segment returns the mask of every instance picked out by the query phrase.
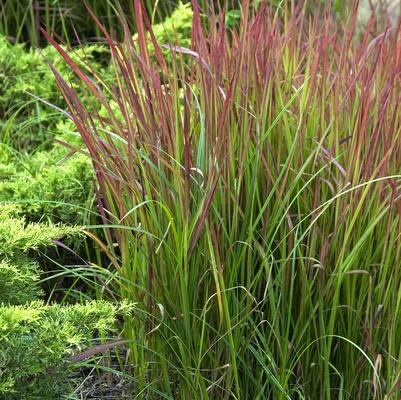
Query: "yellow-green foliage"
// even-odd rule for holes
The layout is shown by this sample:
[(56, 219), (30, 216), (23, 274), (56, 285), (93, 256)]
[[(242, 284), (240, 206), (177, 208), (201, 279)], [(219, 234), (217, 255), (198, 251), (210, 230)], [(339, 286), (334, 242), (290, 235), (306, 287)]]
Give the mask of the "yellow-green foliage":
[(39, 267), (36, 262), (29, 260), (25, 257), (19, 257), (17, 260), (11, 261), (6, 258), (0, 261), (0, 304), (24, 304), (35, 299), (38, 299), (43, 293), (38, 285), (39, 275)]
[(13, 202), (19, 204), (20, 209), (24, 212), (29, 220), (37, 221), (44, 218), (53, 221), (58, 221), (82, 224), (84, 217), (87, 212), (86, 208), (90, 202), (93, 172), (89, 158), (82, 154), (69, 155), (69, 151), (57, 144), (51, 150), (38, 152), (26, 157), (12, 158), (7, 162), (0, 163), (0, 202)]
[(70, 227), (63, 225), (46, 224), (42, 223), (27, 223), (24, 216), (19, 215), (21, 210), (16, 206), (12, 204), (4, 204), (0, 206), (0, 304), (24, 304), (37, 299), (43, 294), (41, 289), (38, 285), (40, 270), (38, 263), (27, 257), (28, 253), (45, 247), (54, 246), (54, 240), (59, 239), (64, 236), (79, 235), (81, 229), (74, 227)]
[(0, 380), (0, 399), (59, 399), (66, 394), (72, 381), (67, 377), (73, 366), (68, 360), (73, 351), (81, 347), (90, 345), (94, 336), (104, 337), (115, 331), (115, 313), (128, 309), (124, 306), (117, 307), (105, 302), (92, 302), (87, 304), (63, 307), (59, 305), (45, 305), (40, 300), (42, 292), (38, 283), (40, 270), (38, 264), (29, 257), (30, 253), (42, 247), (52, 246), (54, 240), (67, 235), (79, 234), (78, 228), (61, 225), (38, 223), (27, 223), (24, 217), (19, 215), (20, 211), (14, 204), (0, 205)]
[(173, 44), (177, 43), (182, 46), (189, 47), (191, 41), (191, 37), (193, 13), (190, 3), (184, 4), (180, 3), (171, 15), (162, 22), (153, 26), (153, 32), (157, 40), (162, 44)]
[(79, 233), (79, 228), (62, 225), (35, 223), (27, 223), (25, 217), (16, 215), (16, 208), (13, 209), (11, 206), (0, 206), (0, 257), (13, 257), (21, 253), (25, 253), (29, 250), (36, 250), (42, 247), (53, 246), (53, 239), (58, 239), (63, 236), (68, 236)]
[[(57, 87), (53, 74), (45, 61), (47, 60), (56, 66), (60, 73), (73, 85), (73, 75), (63, 62), (55, 49), (50, 46), (42, 50), (32, 49), (26, 51), (22, 45), (12, 45), (4, 38), (0, 36), (0, 142), (4, 142), (20, 150), (31, 150), (38, 145), (45, 143), (48, 137), (62, 134), (65, 140), (65, 133), (71, 126), (65, 116), (31, 97), (27, 92), (32, 93), (61, 108), (65, 108), (64, 101)], [(92, 187), (92, 167), (88, 158), (80, 154), (69, 157), (69, 151), (59, 145), (46, 145), (46, 151), (31, 152), (26, 156), (15, 157), (4, 145), (0, 149), (0, 203), (9, 202), (18, 203), (29, 220), (49, 220), (82, 224)], [(107, 52), (104, 47), (98, 45), (84, 47), (74, 50), (73, 59), (83, 65), (83, 59), (90, 60), (94, 70), (100, 71), (107, 62)], [(67, 142), (74, 145), (79, 142), (69, 134)], [(16, 109), (20, 110), (13, 121), (11, 115)]]
[[(32, 97), (28, 92), (58, 107), (65, 108), (65, 103), (58, 89), (52, 72), (47, 63), (54, 64), (64, 78), (73, 84), (74, 76), (64, 63), (55, 49), (50, 46), (42, 50), (34, 49), (27, 50), (21, 45), (11, 45), (6, 38), (0, 36), (0, 127), (2, 132), (0, 142), (7, 142), (17, 149), (28, 150), (44, 142), (53, 136), (55, 127), (60, 118), (65, 118), (60, 112), (41, 102)], [(93, 45), (75, 49), (71, 57), (83, 67), (83, 59), (88, 60), (95, 71), (102, 71), (102, 77), (107, 69), (103, 67), (107, 62), (107, 53), (104, 47), (100, 45)]]
[[(174, 12), (162, 22), (154, 25), (152, 27), (153, 32), (157, 40), (160, 45), (177, 45), (189, 48), (191, 44), (192, 21), (193, 15), (192, 7), (190, 3), (184, 4), (180, 2)], [(172, 59), (171, 51), (167, 49), (162, 49), (168, 61)], [(148, 37), (149, 43), (148, 47), (150, 52), (153, 53), (154, 48), (149, 35)], [(137, 33), (134, 37), (135, 42), (137, 39)]]
[(122, 307), (117, 307), (105, 302), (92, 302), (82, 305), (66, 306), (54, 305), (48, 306), (39, 301), (27, 305), (11, 306), (0, 306), (0, 398), (13, 400), (54, 399), (60, 399), (67, 395), (72, 383), (71, 379), (67, 379), (74, 366), (67, 359), (78, 349), (91, 344), (94, 333), (100, 336), (115, 332), (115, 324), (116, 314), (122, 311)]

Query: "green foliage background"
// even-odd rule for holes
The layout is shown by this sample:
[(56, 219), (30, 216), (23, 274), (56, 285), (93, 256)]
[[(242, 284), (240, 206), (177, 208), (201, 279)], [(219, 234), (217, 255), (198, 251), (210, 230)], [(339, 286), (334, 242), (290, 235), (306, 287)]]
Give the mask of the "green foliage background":
[[(94, 197), (100, 188), (94, 157), (83, 144), (47, 63), (53, 64), (84, 105), (93, 110), (89, 133), (96, 136), (106, 164), (114, 153), (122, 166), (129, 157), (125, 137), (113, 143), (127, 119), (136, 117), (131, 103), (126, 111), (116, 89), (125, 72), (105, 45), (88, 43), (101, 33), (78, 1), (17, 2), (7, 1), (0, 8), (0, 219), (0, 399), (61, 398), (73, 389), (71, 354), (118, 333), (117, 316), (125, 316), (125, 335), (132, 340), (135, 378), (150, 397), (163, 387), (165, 396), (226, 396), (236, 393), (274, 393), (284, 399), (290, 393), (303, 399), (309, 388), (324, 387), (331, 391), (352, 377), (361, 350), (339, 354), (340, 345), (360, 344), (378, 364), (387, 348), (397, 355), (399, 325), (391, 315), (393, 299), (399, 304), (399, 287), (386, 288), (387, 282), (397, 282), (398, 236), (392, 193), (382, 197), (375, 185), (371, 192), (365, 183), (374, 177), (364, 163), (380, 164), (380, 147), (376, 159), (369, 160), (368, 139), (349, 146), (343, 135), (361, 120), (357, 113), (364, 109), (362, 88), (372, 87), (359, 82), (345, 94), (337, 86), (319, 85), (326, 70), (318, 71), (320, 59), (314, 59), (314, 46), (304, 41), (303, 31), (281, 32), (288, 39), (272, 50), (278, 54), (271, 66), (272, 80), (263, 94), (250, 71), (242, 75), (242, 66), (263, 70), (265, 65), (241, 63), (236, 77), (183, 90), (191, 62), (163, 47), (162, 51), (172, 76), (162, 75), (162, 90), (158, 91), (165, 127), (171, 128), (174, 151), (156, 156), (140, 141), (135, 172), (146, 174), (144, 191), (131, 175), (104, 168), (104, 176), (120, 183), (101, 194), (114, 201), (115, 209), (101, 219)], [(172, 1), (146, 2), (158, 43), (190, 47), (193, 13), (190, 4)], [(205, 166), (213, 164), (215, 155), (207, 152), (218, 141), (219, 136), (205, 144), (205, 131), (211, 133), (224, 113), (216, 87), (228, 89), (229, 80), (237, 90), (227, 105), (229, 119), (227, 149), (229, 166), (213, 189)], [(103, 87), (108, 104), (99, 109), (54, 48), (46, 46), (38, 29), (38, 18), (66, 41), (64, 48), (87, 77)], [(195, 122), (190, 144), (198, 147), (188, 177), (188, 187), (183, 187), (186, 150), (181, 118), (185, 113)], [(89, 2), (115, 38), (121, 38), (121, 27), (109, 2)], [(353, 157), (347, 158), (353, 149), (360, 154), (347, 178), (360, 188), (361, 200), (352, 192), (336, 197)], [(154, 114), (147, 114), (154, 104), (145, 96), (138, 65), (133, 75), (139, 87), (137, 97), (143, 101), (138, 109), (152, 120)], [(141, 300), (147, 323), (131, 319), (131, 306), (114, 304), (120, 299)], [(229, 29), (239, 29), (242, 2), (232, 1), (225, 17)], [(373, 95), (371, 117), (363, 131), (369, 133), (382, 123), (380, 103)], [(390, 356), (382, 368), (384, 382), (389, 385), (397, 378), (396, 357)], [(288, 13), (295, 1), (272, 1), (273, 7), (282, 7), (283, 26), (299, 27)], [(346, 17), (350, 2), (332, 1), (333, 22)], [(44, 274), (61, 293), (63, 304), (51, 304), (52, 297), (42, 279)], [(352, 96), (352, 112), (335, 110), (338, 98)], [(67, 8), (73, 22), (82, 27), (83, 45), (78, 43), (69, 24)], [(349, 388), (354, 393), (372, 393), (357, 377)], [(331, 70), (353, 59), (355, 50), (351, 45)], [(304, 3), (307, 17), (326, 3), (319, 0)], [(214, 61), (216, 50), (207, 61), (218, 76), (227, 65)], [(204, 215), (193, 257), (186, 254)], [(248, 135), (259, 116), (260, 143)], [(145, 39), (153, 63), (158, 63), (149, 33)], [(295, 143), (294, 135), (301, 121), (305, 143)], [(379, 74), (374, 75), (374, 92), (385, 93)], [(345, 66), (339, 73), (341, 83), (347, 84), (351, 74)], [(64, 257), (91, 263), (64, 267)], [(376, 378), (365, 362), (366, 381), (374, 386)], [(92, 228), (90, 245), (81, 233), (85, 224)], [(128, 18), (133, 14), (132, 1), (121, 3)], [(212, 27), (216, 20), (205, 12), (200, 18)], [(77, 246), (57, 248), (54, 243), (60, 239)], [(310, 25), (311, 38), (319, 42), (321, 34)], [(315, 135), (321, 130), (327, 133), (329, 144)], [(391, 150), (399, 146), (388, 129)], [(140, 39), (130, 21), (134, 43)], [(159, 128), (147, 132), (150, 143)], [(115, 225), (95, 230), (107, 220)], [(360, 341), (362, 330), (372, 344)], [(331, 363), (343, 369), (335, 376)], [(387, 171), (398, 173), (396, 161)], [(202, 11), (212, 3), (200, 0)], [(232, 30), (226, 36), (242, 41)], [(55, 254), (56, 269), (47, 255)], [(202, 212), (210, 206), (210, 219)], [(157, 76), (162, 69), (148, 69)], [(101, 301), (82, 301), (93, 296)], [(206, 196), (216, 192), (212, 202)], [(330, 98), (332, 88), (338, 96)]]

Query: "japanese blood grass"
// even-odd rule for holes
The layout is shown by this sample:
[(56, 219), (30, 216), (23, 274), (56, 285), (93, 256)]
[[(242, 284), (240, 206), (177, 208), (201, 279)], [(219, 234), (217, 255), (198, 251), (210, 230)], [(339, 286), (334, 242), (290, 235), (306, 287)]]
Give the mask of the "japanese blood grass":
[[(199, 10), (195, 1), (191, 49), (171, 46), (173, 63), (166, 63), (160, 45), (146, 34), (151, 28), (140, 0), (134, 2), (138, 36), (135, 44), (124, 20), (125, 43), (115, 43), (94, 16), (109, 44), (116, 77), (115, 86), (90, 80), (56, 41), (48, 37), (87, 89), (87, 107), (53, 67), (59, 86), (93, 162), (99, 187), (97, 198), (108, 240), (101, 242), (93, 228), (89, 233), (110, 259), (110, 265), (94, 267), (92, 273), (103, 277), (113, 295), (142, 304), (143, 318), (125, 321), (125, 337), (131, 340), (132, 373), (138, 381), (136, 397), (190, 399), (294, 399), (399, 398), (401, 377), (400, 355), (401, 343), (400, 204), (399, 191), (401, 159), (400, 102), (401, 43), (399, 26), (373, 37), (370, 31), (373, 18), (362, 37), (356, 36), (356, 9), (342, 25), (326, 11), (323, 18), (305, 17), (304, 6), (278, 13), (262, 2), (256, 12), (245, 0), (238, 31), (226, 31), (224, 15), (208, 18), (208, 32), (203, 29)], [(146, 40), (153, 40), (156, 57), (150, 57)], [(90, 267), (81, 269), (87, 278)], [(107, 99), (110, 93), (113, 97), (113, 107)]]

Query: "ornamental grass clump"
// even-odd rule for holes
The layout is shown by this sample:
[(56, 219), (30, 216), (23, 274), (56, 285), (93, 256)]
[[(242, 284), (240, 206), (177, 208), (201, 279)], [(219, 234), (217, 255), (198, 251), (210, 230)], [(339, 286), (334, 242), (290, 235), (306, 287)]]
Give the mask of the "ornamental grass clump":
[[(93, 15), (94, 21), (102, 30), (110, 48), (116, 83), (94, 82), (52, 38), (48, 37), (80, 80), (92, 102), (85, 103), (52, 66), (57, 82), (92, 160), (98, 184), (97, 198), (107, 242), (100, 244), (111, 263), (103, 266), (113, 273), (107, 285), (118, 297), (139, 302), (143, 308), (143, 320), (125, 320), (125, 335), (132, 340), (131, 355), (138, 396), (191, 399), (328, 399), (351, 398), (398, 399), (400, 395), (401, 320), (400, 227), (401, 115), (400, 111), (401, 33), (398, 25), (373, 36), (373, 17), (362, 35), (356, 35), (357, 7), (341, 23), (327, 12), (305, 17), (305, 6), (271, 8), (266, 1), (255, 7), (244, 0), (238, 30), (226, 30), (224, 11), (205, 20), (194, 0), (190, 49), (163, 42), (170, 50), (172, 63), (167, 63), (162, 45), (157, 42), (141, 1), (135, 0), (136, 41), (125, 23), (125, 42), (115, 42)], [(148, 36), (153, 42), (155, 57), (149, 53)], [(118, 111), (106, 100), (111, 92)], [(99, 243), (95, 231), (90, 234)]]

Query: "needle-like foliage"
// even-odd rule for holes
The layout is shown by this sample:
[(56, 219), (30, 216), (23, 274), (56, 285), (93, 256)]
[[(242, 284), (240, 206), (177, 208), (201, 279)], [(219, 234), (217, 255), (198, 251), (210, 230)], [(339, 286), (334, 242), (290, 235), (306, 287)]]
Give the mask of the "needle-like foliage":
[(40, 299), (44, 294), (39, 283), (41, 270), (38, 263), (32, 257), (33, 252), (45, 247), (54, 246), (54, 241), (64, 236), (80, 235), (80, 229), (61, 225), (27, 223), (16, 206), (1, 204), (0, 209), (0, 392), (0, 399), (59, 399), (69, 394), (74, 388), (71, 373), (78, 364), (71, 361), (71, 356), (84, 347), (91, 346), (96, 335), (99, 340), (117, 332), (116, 318), (118, 314), (129, 311), (127, 304), (115, 305), (104, 301), (65, 306), (58, 304), (54, 305), (46, 304)]

